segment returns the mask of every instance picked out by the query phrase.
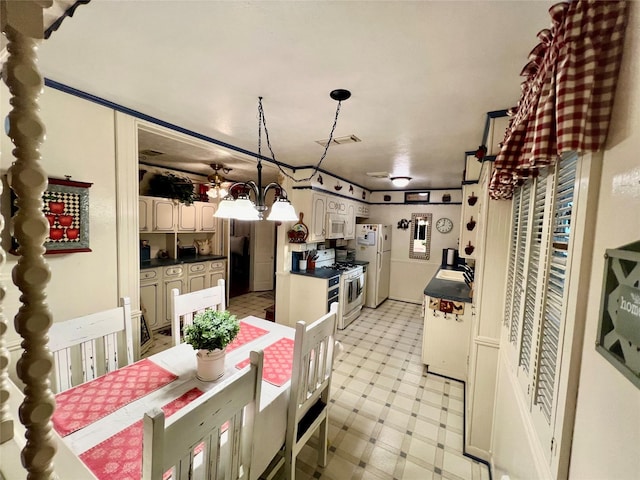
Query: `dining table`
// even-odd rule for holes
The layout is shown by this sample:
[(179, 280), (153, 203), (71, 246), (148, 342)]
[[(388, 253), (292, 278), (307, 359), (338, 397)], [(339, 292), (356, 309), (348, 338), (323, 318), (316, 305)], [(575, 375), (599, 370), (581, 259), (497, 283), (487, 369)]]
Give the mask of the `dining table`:
[[(264, 370), (259, 407), (259, 412), (256, 416), (253, 434), (253, 450), (250, 474), (251, 480), (257, 479), (269, 465), (285, 441), (285, 436), (295, 329), (253, 316), (248, 316), (240, 320), (240, 344), (228, 346), (225, 360), (224, 375), (215, 381), (200, 381), (196, 375), (196, 353), (191, 345), (183, 343), (150, 356), (133, 364), (109, 373), (120, 382), (137, 382), (135, 370), (149, 367), (160, 372), (158, 381), (135, 398), (122, 401), (108, 383), (96, 384), (102, 377), (80, 385), (82, 389), (70, 393), (62, 392), (56, 396), (58, 420), (54, 414), (54, 427), (63, 445), (84, 462), (98, 479), (108, 478), (108, 474), (98, 471), (91, 463), (89, 454), (102, 446), (107, 449), (114, 443), (110, 440), (139, 425), (145, 413), (156, 407), (161, 407), (181, 402), (195, 391), (202, 394), (223, 388), (226, 380), (239, 371), (252, 350), (265, 350)], [(112, 406), (111, 411), (103, 412), (86, 424), (82, 422), (75, 424), (60, 420), (66, 411), (77, 412), (77, 407), (71, 399), (81, 400), (97, 390), (106, 398), (103, 404)], [(108, 451), (102, 451), (97, 457), (108, 456)], [(133, 461), (141, 464), (141, 458)]]

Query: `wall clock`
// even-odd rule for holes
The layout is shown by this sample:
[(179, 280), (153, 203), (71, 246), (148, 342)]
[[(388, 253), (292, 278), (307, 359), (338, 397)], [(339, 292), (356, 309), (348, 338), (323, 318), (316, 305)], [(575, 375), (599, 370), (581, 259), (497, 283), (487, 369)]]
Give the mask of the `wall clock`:
[(436, 222), (436, 229), (441, 233), (448, 233), (452, 230), (453, 226), (453, 222), (448, 218), (444, 217), (439, 219)]

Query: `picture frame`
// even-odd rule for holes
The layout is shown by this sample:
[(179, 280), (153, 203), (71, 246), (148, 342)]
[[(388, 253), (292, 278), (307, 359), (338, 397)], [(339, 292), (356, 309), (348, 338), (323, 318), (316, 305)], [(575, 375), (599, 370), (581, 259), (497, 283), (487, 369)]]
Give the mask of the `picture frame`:
[(601, 297), (600, 313), (596, 341), (596, 350), (612, 365), (638, 388), (640, 388), (640, 288), (637, 287), (640, 276), (640, 241), (615, 249), (607, 249), (605, 255), (605, 264)]
[[(46, 250), (45, 254), (58, 254), (67, 253), (90, 252), (89, 189), (93, 183), (82, 182), (65, 179), (49, 178), (47, 187), (43, 195), (43, 212), (49, 224), (49, 233), (45, 239), (44, 246)], [(11, 210), (12, 216), (16, 214), (18, 210), (15, 193), (11, 191)], [(19, 247), (17, 240), (12, 236), (10, 253), (16, 254)]]

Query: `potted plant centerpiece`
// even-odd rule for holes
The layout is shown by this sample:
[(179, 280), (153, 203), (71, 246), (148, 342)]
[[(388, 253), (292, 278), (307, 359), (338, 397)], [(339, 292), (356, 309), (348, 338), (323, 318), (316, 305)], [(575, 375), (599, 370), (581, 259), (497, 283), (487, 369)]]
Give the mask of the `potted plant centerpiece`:
[(219, 310), (207, 309), (198, 313), (194, 316), (192, 325), (186, 325), (184, 331), (185, 341), (198, 351), (196, 355), (197, 359), (197, 377), (204, 381), (213, 381), (223, 375), (226, 347), (237, 337), (240, 327), (237, 317), (226, 310)]

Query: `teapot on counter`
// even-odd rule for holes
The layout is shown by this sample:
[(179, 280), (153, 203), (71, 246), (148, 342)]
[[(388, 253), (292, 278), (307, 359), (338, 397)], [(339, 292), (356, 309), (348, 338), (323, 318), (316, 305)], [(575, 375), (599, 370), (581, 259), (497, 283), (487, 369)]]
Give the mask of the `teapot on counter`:
[(211, 254), (212, 247), (211, 242), (211, 240), (207, 238), (208, 239), (200, 240), (194, 240), (194, 246), (196, 246), (198, 254), (201, 255), (207, 255)]

